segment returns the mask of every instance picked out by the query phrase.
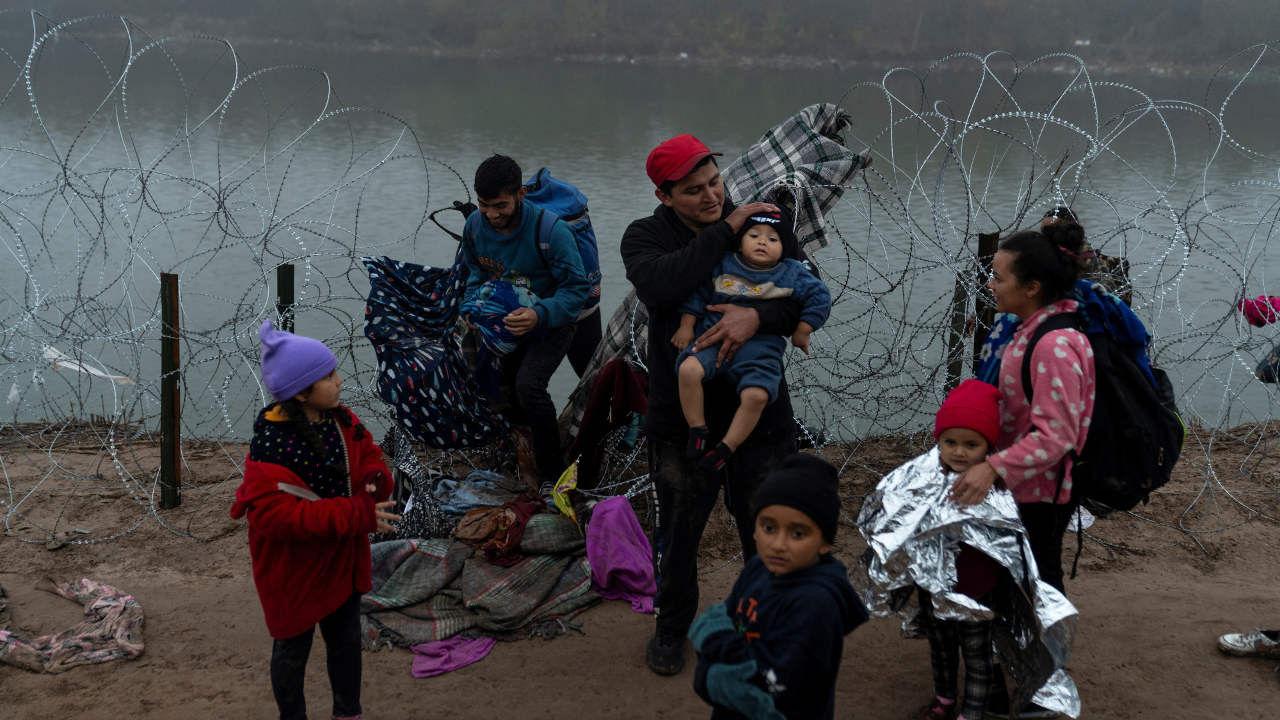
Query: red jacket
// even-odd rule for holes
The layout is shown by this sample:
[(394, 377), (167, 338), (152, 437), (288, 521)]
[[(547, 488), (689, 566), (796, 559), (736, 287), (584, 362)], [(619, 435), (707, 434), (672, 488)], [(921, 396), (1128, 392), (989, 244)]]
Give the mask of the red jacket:
[[(355, 439), (356, 416), (343, 406), (340, 410), (351, 414), (352, 428), (339, 425), (345, 444), (353, 496), (310, 500), (293, 493), (313, 494), (303, 479), (282, 465), (246, 460), (244, 478), (230, 510), (231, 518), (247, 517), (254, 578), (270, 634), (279, 639), (290, 638), (308, 630), (350, 598), (353, 592), (365, 593), (371, 589), (371, 562), (369, 536), (376, 528), (374, 504), (389, 497), (393, 483), (381, 452), (366, 429), (359, 440)], [(264, 411), (263, 420), (279, 423), (287, 419), (277, 407)], [(376, 476), (377, 490), (372, 497), (363, 487), (371, 475)], [(282, 490), (283, 486), (295, 486), (297, 491)]]

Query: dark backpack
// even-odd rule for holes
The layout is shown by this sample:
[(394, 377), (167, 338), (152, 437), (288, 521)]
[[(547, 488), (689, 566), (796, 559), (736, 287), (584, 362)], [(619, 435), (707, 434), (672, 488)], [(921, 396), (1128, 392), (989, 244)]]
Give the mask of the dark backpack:
[(537, 235), (537, 244), (539, 255), (545, 266), (549, 267), (545, 253), (549, 250), (551, 231), (556, 219), (565, 223), (572, 232), (580, 253), (584, 270), (592, 287), (590, 295), (579, 317), (583, 317), (593, 312), (600, 302), (602, 274), (600, 268), (597, 240), (590, 219), (585, 195), (574, 185), (552, 177), (546, 168), (540, 168), (524, 186), (526, 190), (525, 198), (544, 210), (538, 218)]
[[(1171, 383), (1163, 371), (1152, 366), (1155, 385), (1138, 364), (1106, 330), (1086, 335), (1093, 350), (1096, 373), (1094, 408), (1084, 447), (1072, 455), (1073, 498), (1099, 517), (1115, 510), (1127, 511), (1148, 500), (1151, 492), (1167, 483), (1180, 453), (1185, 435), (1185, 427), (1177, 410)], [(1053, 330), (1069, 328), (1081, 330), (1077, 313), (1062, 313), (1046, 319), (1031, 336), (1024, 357), (1021, 374), (1022, 385), (1029, 403), (1032, 397), (1030, 361), (1033, 349), (1042, 336)]]

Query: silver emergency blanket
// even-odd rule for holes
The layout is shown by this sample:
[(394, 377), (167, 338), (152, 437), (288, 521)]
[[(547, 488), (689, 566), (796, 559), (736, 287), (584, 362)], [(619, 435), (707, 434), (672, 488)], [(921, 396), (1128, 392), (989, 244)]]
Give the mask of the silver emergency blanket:
[[(1076, 687), (1065, 671), (1078, 611), (1057, 589), (1039, 580), (1037, 568), (1011, 492), (993, 487), (985, 501), (975, 506), (959, 506), (947, 497), (957, 475), (943, 470), (937, 447), (917, 457), (885, 476), (864, 502), (857, 523), (870, 548), (850, 572), (852, 581), (873, 616), (901, 615), (905, 627), (915, 622), (918, 611), (916, 586), (932, 594), (932, 611), (938, 619), (966, 621), (992, 620), (995, 652), (1015, 686), (1011, 699), (1017, 708), (1030, 699), (1042, 706), (1077, 718), (1081, 707)], [(957, 581), (956, 558), (961, 543), (983, 552), (1009, 571), (988, 597), (989, 606), (954, 590)]]

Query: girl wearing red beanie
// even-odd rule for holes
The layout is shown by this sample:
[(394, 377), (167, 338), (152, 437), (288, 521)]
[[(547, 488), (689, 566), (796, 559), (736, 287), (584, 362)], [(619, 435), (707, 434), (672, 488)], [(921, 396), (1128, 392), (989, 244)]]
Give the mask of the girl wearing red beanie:
[[(990, 620), (978, 621), (945, 620), (935, 617), (931, 594), (918, 586), (921, 624), (930, 644), (930, 656), (936, 697), (921, 710), (920, 717), (930, 720), (976, 720), (984, 717), (987, 697), (993, 680), (994, 666)], [(995, 386), (970, 378), (949, 393), (936, 416), (934, 432), (942, 468), (946, 473), (960, 473), (984, 461), (999, 437), (999, 394)], [(968, 545), (959, 544), (955, 557), (957, 583), (956, 591), (980, 601), (994, 588), (1001, 567), (989, 557)], [(965, 668), (965, 690), (963, 703), (958, 701), (959, 660), (962, 655)]]
[[(949, 394), (936, 415), (934, 433), (938, 446), (887, 474), (865, 501), (857, 523), (870, 548), (867, 577), (871, 585), (861, 593), (874, 614), (885, 615), (901, 611), (900, 588), (915, 586), (919, 601), (918, 621), (929, 641), (935, 696), (916, 716), (925, 720), (976, 720), (986, 716), (989, 696), (1003, 694), (1003, 680), (996, 671), (992, 645), (992, 607), (1003, 607), (1002, 594), (1011, 584), (998, 581), (1010, 571), (994, 558), (964, 542), (970, 529), (975, 537), (1015, 537), (1016, 546), (1026, 544), (1010, 492), (995, 487), (980, 504), (968, 508), (955, 505), (947, 495), (957, 475), (985, 461), (1000, 433), (999, 392), (993, 385), (968, 379)], [(962, 657), (965, 665), (964, 698), (959, 697), (959, 665)]]

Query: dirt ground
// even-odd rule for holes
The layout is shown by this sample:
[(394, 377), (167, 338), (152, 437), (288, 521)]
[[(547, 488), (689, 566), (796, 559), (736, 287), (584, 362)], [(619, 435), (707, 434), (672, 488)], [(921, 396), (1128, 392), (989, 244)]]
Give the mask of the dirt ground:
[[(0, 664), (0, 715), (7, 718), (274, 718), (268, 671), (270, 644), (253, 586), (244, 526), (225, 514), (238, 479), (225, 447), (187, 452), (188, 473), (201, 483), (185, 492), (183, 507), (153, 516), (117, 483), (94, 450), (73, 448), (57, 455), (60, 467), (102, 473), (103, 484), (32, 494), (0, 542), (0, 584), (9, 596), (13, 630), (26, 634), (55, 632), (79, 622), (80, 607), (36, 588), (45, 579), (96, 578), (135, 595), (146, 611), (145, 654), (137, 660), (80, 667), (58, 675), (41, 675)], [(1234, 440), (1214, 439), (1212, 475), (1206, 472), (1203, 436), (1189, 440), (1189, 454), (1172, 484), (1139, 514), (1107, 517), (1088, 530), (1078, 576), (1067, 588), (1081, 615), (1070, 670), (1081, 691), (1085, 718), (1276, 718), (1280, 686), (1276, 661), (1225, 657), (1215, 649), (1219, 633), (1280, 625), (1280, 450), (1240, 431)], [(643, 652), (654, 622), (621, 601), (598, 604), (580, 617), (584, 634), (498, 644), (486, 660), (445, 676), (417, 680), (410, 675), (411, 654), (402, 648), (364, 655), (365, 718), (483, 717), (676, 718), (709, 716), (708, 709), (691, 690), (692, 664), (674, 679), (655, 676), (644, 667)], [(904, 719), (931, 694), (927, 643), (900, 638), (896, 620), (866, 623), (848, 638), (837, 690), (837, 718)], [(848, 564), (864, 550), (856, 531), (848, 525), (876, 477), (919, 450), (919, 440), (883, 439), (854, 447), (844, 475), (845, 511), (838, 552)], [(715, 518), (703, 545), (702, 604), (723, 598), (740, 568), (732, 531), (723, 515)], [(25, 458), (0, 445), (9, 486), (0, 515), (9, 511), (20, 491), (41, 479), (41, 458)], [(138, 527), (114, 540), (49, 549), (33, 540), (33, 527), (51, 527), (50, 512), (66, 516), (59, 526), (90, 530), (69, 539), (92, 539)], [(307, 672), (312, 717), (328, 717), (329, 695), (319, 639)], [(133, 458), (145, 465), (149, 450), (142, 449)], [(1224, 489), (1259, 512), (1244, 510)]]

